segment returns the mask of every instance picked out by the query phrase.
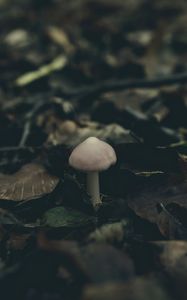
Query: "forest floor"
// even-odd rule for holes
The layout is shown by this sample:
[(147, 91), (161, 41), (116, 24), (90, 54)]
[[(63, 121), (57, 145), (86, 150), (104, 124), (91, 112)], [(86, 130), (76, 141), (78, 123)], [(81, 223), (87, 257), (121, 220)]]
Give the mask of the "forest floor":
[[(0, 235), (0, 300), (176, 300), (187, 300), (187, 108), (187, 4), (185, 0), (84, 0), (69, 1), (51, 0), (0, 0)], [(86, 173), (71, 168), (68, 161), (74, 147), (91, 136), (104, 140), (114, 148), (117, 158), (117, 164), (99, 174), (102, 204), (96, 211), (86, 190)]]

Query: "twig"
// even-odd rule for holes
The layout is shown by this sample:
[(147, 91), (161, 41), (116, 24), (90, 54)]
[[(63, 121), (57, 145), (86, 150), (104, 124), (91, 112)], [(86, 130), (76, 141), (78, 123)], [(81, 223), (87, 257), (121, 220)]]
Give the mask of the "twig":
[(89, 100), (91, 100), (86, 97), (93, 95), (98, 95), (107, 92), (124, 90), (132, 88), (157, 88), (163, 86), (168, 86), (178, 84), (184, 84), (187, 80), (187, 72), (183, 72), (185, 73), (176, 74), (169, 76), (161, 78), (149, 79), (126, 80), (108, 80), (101, 83), (90, 86), (84, 87), (79, 89), (68, 91), (63, 91), (65, 96), (73, 97), (81, 99), (82, 98), (86, 98)]
[(36, 113), (41, 106), (43, 105), (43, 101), (39, 102), (35, 103), (35, 104), (32, 110), (29, 111), (26, 116), (26, 121), (24, 127), (23, 133), (19, 144), (19, 147), (24, 147), (26, 143), (28, 137), (30, 133), (31, 128), (33, 119), (34, 118)]
[(9, 152), (22, 150), (25, 151), (23, 150), (31, 151), (31, 152), (37, 149), (39, 149), (42, 147), (40, 146), (35, 147), (29, 146), (8, 146), (6, 147), (0, 147), (0, 152)]

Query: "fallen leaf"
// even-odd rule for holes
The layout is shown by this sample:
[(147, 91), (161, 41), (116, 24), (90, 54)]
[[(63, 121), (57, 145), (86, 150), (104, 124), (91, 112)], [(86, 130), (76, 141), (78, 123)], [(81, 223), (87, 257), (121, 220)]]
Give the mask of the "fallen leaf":
[(52, 192), (58, 184), (59, 180), (58, 178), (48, 173), (48, 172), (42, 165), (35, 163), (31, 163), (25, 165), (19, 170), (15, 173), (10, 175), (4, 174), (0, 174), (0, 199), (3, 200), (22, 201), (26, 201), (42, 197), (43, 196)]
[(0, 208), (0, 224), (7, 225), (20, 225), (20, 223), (18, 219), (10, 212), (7, 210)]
[(7, 242), (7, 248), (11, 251), (23, 250), (25, 248), (30, 237), (30, 234), (26, 233), (28, 234), (20, 234), (13, 232), (10, 235), (10, 237), (8, 241)]
[(80, 258), (81, 258), (80, 263), (82, 265), (82, 269), (84, 270), (91, 282), (100, 284), (106, 282), (115, 282), (126, 281), (134, 276), (134, 266), (133, 262), (129, 256), (125, 253), (117, 249), (110, 245), (93, 243), (81, 249)]
[(158, 174), (145, 178), (144, 176), (144, 184), (141, 186), (136, 194), (131, 193), (128, 200), (128, 204), (138, 216), (147, 220), (154, 223), (157, 223), (159, 215), (160, 215), (161, 211), (159, 211), (159, 205), (162, 205), (162, 207), (167, 207), (172, 204), (178, 205), (180, 207), (187, 208), (186, 197), (187, 190), (186, 165), (186, 160), (181, 160), (179, 164), (180, 168), (177, 173)]
[(48, 240), (43, 233), (40, 233), (38, 237), (38, 243), (40, 248), (44, 250), (65, 257), (65, 261), (61, 265), (67, 268), (67, 264), (71, 264), (71, 270), (76, 270), (76, 273), (83, 278), (85, 282), (97, 283), (112, 282), (121, 282), (131, 279), (134, 275), (134, 266), (133, 262), (129, 256), (125, 253), (117, 249), (110, 245), (93, 243), (89, 245), (81, 247), (74, 241), (52, 240)]
[(186, 259), (187, 251), (187, 241), (178, 241), (175, 240), (171, 241), (157, 241), (149, 243), (154, 246), (154, 255), (158, 256), (159, 257), (159, 261), (162, 265), (166, 271), (172, 274), (179, 260), (183, 258), (184, 259)]
[(158, 261), (160, 265), (160, 266), (170, 278), (171, 282), (175, 287), (175, 291), (177, 291), (178, 297), (176, 297), (185, 300), (186, 298), (187, 289), (186, 286), (187, 262), (187, 242), (185, 241), (178, 241), (174, 240), (172, 241), (164, 241), (152, 242), (152, 248), (153, 254), (158, 265)]
[(187, 202), (186, 202), (187, 184), (186, 159), (180, 159), (179, 164), (180, 168), (177, 173), (167, 173), (152, 175), (146, 178), (145, 176), (139, 176), (145, 179), (142, 182), (142, 186), (139, 186), (136, 190), (136, 192), (131, 191), (128, 200), (128, 204), (131, 209), (139, 216), (144, 219), (148, 220), (149, 222), (156, 223), (159, 228), (161, 233), (165, 236), (170, 239), (187, 239), (187, 222), (185, 221), (187, 216)]
[(105, 224), (90, 234), (88, 238), (90, 241), (94, 241), (98, 243), (106, 243), (113, 244), (122, 242), (125, 235), (126, 229), (125, 227), (129, 225), (127, 223), (124, 219), (123, 221), (110, 224)]
[(119, 125), (115, 124), (105, 125), (107, 126), (102, 125), (102, 126), (98, 123), (92, 122), (82, 125), (82, 127), (78, 127), (74, 122), (70, 121), (64, 121), (66, 122), (61, 122), (58, 126), (58, 128), (49, 135), (47, 142), (47, 144), (58, 145), (63, 143), (63, 144), (71, 146), (74, 146), (82, 142), (89, 137), (92, 136), (114, 143), (120, 143), (125, 142), (129, 143), (131, 142), (135, 142), (135, 140), (131, 135), (129, 130), (125, 130), (124, 128)]
[(156, 280), (143, 277), (144, 278), (137, 278), (134, 280), (122, 283), (108, 283), (100, 285), (88, 285), (84, 290), (82, 300), (115, 300), (113, 299), (122, 300), (151, 300), (149, 299), (156, 300), (167, 300), (172, 299), (168, 295), (166, 290), (162, 287), (160, 282)]
[(41, 224), (44, 226), (55, 227), (53, 228), (62, 227), (76, 227), (80, 226), (87, 225), (94, 222), (94, 217), (85, 214), (79, 211), (65, 208), (65, 207), (60, 206), (51, 209), (46, 212), (43, 216), (41, 220)]
[(162, 209), (161, 213), (160, 213), (157, 221), (157, 225), (162, 235), (166, 237), (171, 240), (172, 239), (187, 239), (187, 229), (185, 219), (186, 219), (187, 211), (185, 208), (173, 203), (169, 204), (165, 206), (161, 202), (160, 207)]

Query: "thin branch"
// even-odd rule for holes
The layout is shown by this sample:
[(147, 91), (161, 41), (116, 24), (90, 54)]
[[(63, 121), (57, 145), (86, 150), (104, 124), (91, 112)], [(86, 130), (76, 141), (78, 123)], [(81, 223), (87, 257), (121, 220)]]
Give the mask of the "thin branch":
[(22, 150), (31, 151), (31, 152), (37, 149), (39, 149), (42, 147), (40, 146), (35, 147), (29, 146), (7, 146), (3, 147), (0, 147), (0, 152), (6, 152), (17, 151)]
[(65, 96), (73, 97), (81, 99), (92, 95), (98, 95), (107, 92), (124, 90), (132, 88), (157, 88), (163, 86), (169, 86), (177, 84), (183, 84), (187, 82), (187, 72), (183, 72), (185, 73), (176, 74), (161, 78), (149, 79), (126, 80), (109, 80), (93, 85), (74, 90), (64, 91)]
[(32, 125), (32, 122), (37, 112), (43, 104), (43, 101), (39, 102), (35, 103), (35, 104), (32, 110), (30, 110), (27, 114), (25, 120), (26, 118), (26, 121), (24, 127), (23, 133), (19, 144), (19, 147), (24, 147), (26, 143), (28, 137), (30, 133)]

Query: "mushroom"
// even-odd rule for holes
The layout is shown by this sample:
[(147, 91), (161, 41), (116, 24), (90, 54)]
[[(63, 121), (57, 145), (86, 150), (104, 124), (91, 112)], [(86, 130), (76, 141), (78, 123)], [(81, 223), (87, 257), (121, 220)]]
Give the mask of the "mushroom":
[(69, 158), (69, 163), (72, 167), (81, 171), (87, 172), (87, 191), (91, 198), (93, 206), (96, 207), (102, 203), (100, 198), (99, 181), (99, 172), (108, 169), (111, 165), (115, 164), (117, 159), (114, 149), (106, 142), (102, 141), (95, 137), (90, 137), (76, 147), (74, 149), (71, 154)]

